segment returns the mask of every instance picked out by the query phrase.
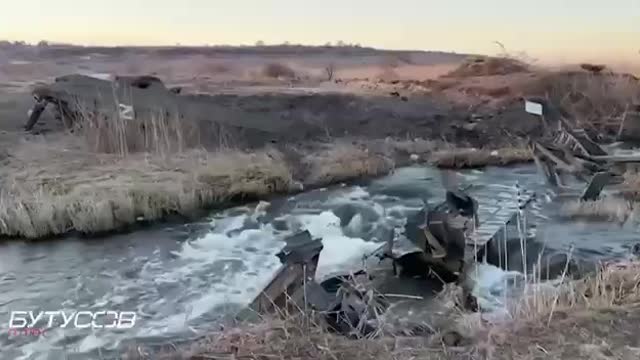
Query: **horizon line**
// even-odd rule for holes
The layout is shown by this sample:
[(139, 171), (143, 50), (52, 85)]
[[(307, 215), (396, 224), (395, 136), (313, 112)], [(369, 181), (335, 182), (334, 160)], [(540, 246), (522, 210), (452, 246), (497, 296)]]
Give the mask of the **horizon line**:
[(493, 56), (484, 54), (467, 52), (461, 52), (453, 50), (449, 50), (431, 49), (427, 50), (416, 48), (400, 48), (396, 49), (363, 45), (359, 43), (344, 43), (343, 45), (333, 44), (315, 44), (293, 43), (275, 43), (258, 45), (257, 42), (253, 44), (179, 44), (164, 44), (160, 45), (146, 44), (124, 44), (120, 45), (110, 44), (85, 44), (69, 42), (57, 41), (43, 39), (38, 42), (29, 42), (25, 40), (4, 39), (0, 39), (0, 43), (10, 43), (15, 46), (25, 46), (38, 47), (40, 42), (46, 42), (49, 47), (58, 46), (109, 48), (194, 48), (227, 47), (231, 48), (246, 47), (302, 47), (325, 48), (351, 48), (382, 51), (405, 52), (427, 52), (444, 53), (462, 55), (478, 55)]

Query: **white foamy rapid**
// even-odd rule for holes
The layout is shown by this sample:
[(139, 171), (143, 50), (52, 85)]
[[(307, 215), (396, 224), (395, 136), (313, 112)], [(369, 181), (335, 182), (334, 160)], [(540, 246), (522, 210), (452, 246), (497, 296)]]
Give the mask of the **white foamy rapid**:
[[(158, 281), (178, 281), (187, 276), (192, 277), (209, 273), (205, 282), (196, 287), (202, 291), (198, 296), (191, 297), (183, 306), (184, 311), (175, 313), (167, 319), (163, 319), (154, 324), (153, 330), (159, 334), (168, 332), (184, 330), (191, 319), (197, 319), (224, 305), (244, 305), (257, 295), (268, 283), (281, 265), (276, 255), (284, 245), (284, 239), (300, 230), (308, 230), (314, 238), (321, 238), (324, 246), (320, 258), (317, 273), (318, 278), (354, 270), (361, 264), (360, 259), (362, 255), (378, 247), (378, 244), (367, 242), (360, 238), (346, 236), (340, 226), (340, 219), (332, 212), (328, 210), (312, 215), (308, 214), (287, 216), (288, 230), (275, 230), (271, 224), (261, 224), (255, 221), (258, 215), (263, 215), (266, 208), (265, 204), (261, 204), (255, 209), (248, 209), (246, 214), (234, 216), (225, 216), (214, 220), (211, 232), (199, 238), (185, 243), (176, 254), (180, 259), (186, 261), (185, 265), (161, 276)], [(354, 191), (354, 196), (364, 196), (362, 188)]]
[(507, 271), (495, 266), (485, 263), (477, 263), (470, 271), (469, 276), (469, 280), (472, 284), (472, 294), (477, 298), (479, 307), (485, 312), (489, 318), (500, 319), (508, 316), (508, 302), (514, 298), (519, 285), (523, 284), (524, 275), (516, 271)]
[[(444, 196), (435, 174), (418, 167), (398, 171), (392, 176), (375, 181), (367, 187), (347, 186), (303, 193), (274, 203), (271, 209), (265, 202), (252, 207), (239, 207), (216, 213), (210, 223), (192, 224), (198, 235), (181, 228), (177, 237), (169, 236), (166, 229), (158, 240), (143, 231), (121, 241), (94, 244), (66, 242), (56, 246), (56, 254), (32, 260), (32, 267), (42, 267), (61, 290), (40, 289), (45, 279), (31, 287), (42, 297), (51, 296), (49, 303), (29, 303), (27, 310), (40, 306), (45, 310), (89, 310), (102, 311), (107, 310), (134, 311), (140, 316), (132, 331), (55, 330), (38, 339), (7, 339), (0, 334), (0, 344), (11, 359), (49, 359), (52, 353), (92, 353), (85, 358), (102, 358), (93, 354), (99, 349), (112, 350), (128, 341), (142, 342), (184, 338), (210, 331), (223, 317), (234, 314), (253, 299), (271, 279), (281, 264), (276, 255), (284, 245), (286, 237), (307, 229), (314, 238), (322, 238), (323, 246), (316, 275), (319, 281), (334, 274), (344, 274), (361, 268), (363, 255), (377, 249), (394, 228), (400, 237), (408, 214), (421, 209), (424, 200), (438, 200)], [(506, 311), (505, 300), (521, 275), (481, 263), (474, 272), (474, 292), (483, 308), (497, 312)], [(14, 291), (10, 284), (0, 289), (9, 294), (11, 300), (28, 299), (33, 293)], [(0, 271), (10, 274), (19, 272), (19, 264), (7, 263)], [(72, 282), (62, 279), (71, 274)], [(0, 311), (8, 309), (0, 304)]]
[[(381, 245), (374, 243), (365, 241), (359, 238), (345, 236), (340, 225), (340, 220), (335, 214), (330, 211), (325, 211), (318, 215), (305, 215), (299, 216), (299, 220), (304, 228), (309, 231), (314, 238), (321, 238), (324, 246), (320, 256), (316, 277), (320, 279), (324, 278), (333, 274), (342, 274), (358, 270), (362, 263), (361, 259), (363, 255), (372, 251)], [(356, 215), (352, 221), (352, 224), (362, 218)]]

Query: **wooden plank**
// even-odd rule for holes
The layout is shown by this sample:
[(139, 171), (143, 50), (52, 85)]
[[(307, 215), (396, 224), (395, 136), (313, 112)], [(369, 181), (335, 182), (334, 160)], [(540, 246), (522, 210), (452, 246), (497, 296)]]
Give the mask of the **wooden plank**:
[[(516, 197), (516, 191), (514, 188), (512, 193), (504, 192), (498, 196), (487, 194), (479, 194), (475, 197), (480, 205), (478, 212), (480, 214), (484, 213), (486, 216), (486, 208), (483, 207), (483, 196), (491, 196), (500, 198), (498, 206), (491, 206), (491, 216), (486, 218), (482, 217), (480, 220), (480, 226), (473, 232), (467, 235), (465, 253), (465, 261), (474, 261), (476, 256), (476, 251), (480, 251), (493, 239), (504, 230), (506, 225), (516, 216), (519, 209)], [(521, 192), (521, 203), (525, 206), (533, 200), (535, 193), (528, 191)], [(499, 196), (505, 194), (508, 196)]]

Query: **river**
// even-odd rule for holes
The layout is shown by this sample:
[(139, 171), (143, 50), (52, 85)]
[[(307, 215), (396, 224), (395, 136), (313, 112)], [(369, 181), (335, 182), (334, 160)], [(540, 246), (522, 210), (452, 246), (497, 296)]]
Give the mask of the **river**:
[[(391, 175), (362, 184), (339, 185), (272, 200), (267, 208), (253, 204), (217, 212), (199, 222), (179, 225), (157, 225), (144, 231), (93, 239), (68, 238), (34, 243), (13, 241), (0, 244), (0, 359), (91, 359), (108, 358), (106, 354), (131, 344), (190, 338), (215, 329), (221, 318), (238, 310), (254, 297), (269, 280), (280, 264), (275, 255), (284, 244), (284, 237), (304, 228), (323, 240), (324, 246), (318, 270), (318, 278), (350, 269), (364, 253), (377, 248), (389, 229), (401, 230), (408, 215), (419, 210), (425, 200), (435, 204), (444, 198), (439, 170), (417, 166), (398, 169)], [(481, 184), (487, 192), (516, 183), (539, 194), (530, 222), (533, 228), (527, 257), (535, 258), (541, 250), (547, 256), (564, 255), (572, 248), (572, 258), (593, 261), (626, 257), (637, 238), (636, 226), (616, 227), (607, 223), (568, 222), (557, 216), (557, 206), (546, 200), (547, 191), (532, 165), (507, 168), (491, 168), (458, 172), (459, 182)], [(139, 316), (134, 328), (125, 330), (52, 329), (44, 336), (9, 336), (8, 325), (11, 311), (68, 311), (93, 310), (135, 311)], [(514, 259), (508, 272), (493, 266), (482, 266), (477, 291), (486, 305), (494, 303), (488, 297), (500, 297), (502, 278), (522, 269)], [(513, 250), (515, 259), (520, 251)]]

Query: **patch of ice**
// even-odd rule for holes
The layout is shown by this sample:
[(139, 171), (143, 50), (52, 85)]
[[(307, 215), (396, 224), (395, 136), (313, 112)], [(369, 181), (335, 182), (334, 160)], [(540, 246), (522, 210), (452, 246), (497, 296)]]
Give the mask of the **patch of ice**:
[(469, 278), (473, 285), (472, 294), (476, 297), (481, 308), (495, 316), (503, 315), (507, 315), (507, 300), (511, 297), (512, 291), (518, 287), (513, 284), (521, 283), (524, 276), (522, 273), (515, 271), (507, 271), (492, 265), (484, 263), (477, 263), (474, 268), (470, 269)]
[(363, 255), (376, 249), (381, 245), (371, 242), (367, 242), (362, 239), (345, 236), (340, 226), (340, 220), (332, 211), (325, 211), (318, 215), (304, 215), (299, 217), (303, 227), (311, 233), (314, 238), (322, 238), (324, 247), (320, 256), (316, 277), (321, 279), (331, 274), (338, 273), (342, 273), (358, 269), (362, 264), (360, 260)]

